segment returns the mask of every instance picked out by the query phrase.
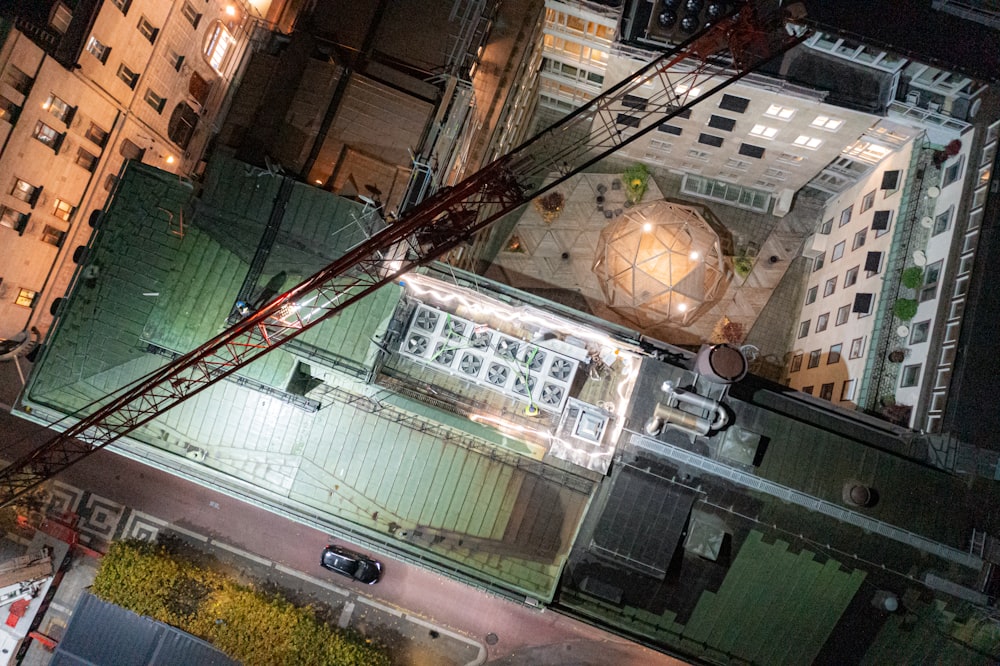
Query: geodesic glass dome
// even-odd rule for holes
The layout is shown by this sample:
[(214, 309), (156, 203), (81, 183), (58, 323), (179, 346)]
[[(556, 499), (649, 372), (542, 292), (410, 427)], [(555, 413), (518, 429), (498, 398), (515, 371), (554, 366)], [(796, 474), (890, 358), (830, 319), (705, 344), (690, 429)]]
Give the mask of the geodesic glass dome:
[(608, 306), (640, 327), (651, 327), (666, 323), (682, 326), (688, 325), (713, 304), (725, 291), (728, 281), (719, 237), (706, 221), (697, 207), (666, 201), (659, 201), (632, 209), (601, 231), (593, 270), (599, 279)]

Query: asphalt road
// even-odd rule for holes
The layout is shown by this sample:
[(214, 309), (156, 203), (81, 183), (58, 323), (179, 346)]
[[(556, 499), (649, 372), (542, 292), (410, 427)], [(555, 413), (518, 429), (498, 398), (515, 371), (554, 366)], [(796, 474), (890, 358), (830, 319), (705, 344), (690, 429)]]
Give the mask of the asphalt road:
[[(382, 556), (387, 571), (380, 584), (356, 591), (377, 601), (487, 644), (487, 661), (508, 664), (610, 664), (654, 666), (683, 663), (550, 611), (536, 610), (487, 594), (427, 570)], [(343, 585), (342, 580), (318, 567), (318, 555), (330, 537), (320, 531), (107, 451), (100, 451), (67, 470), (59, 477), (67, 483), (310, 575)], [(48, 439), (48, 431), (4, 411), (0, 412), (0, 458), (13, 459)], [(491, 633), (499, 639), (491, 646), (485, 639)]]

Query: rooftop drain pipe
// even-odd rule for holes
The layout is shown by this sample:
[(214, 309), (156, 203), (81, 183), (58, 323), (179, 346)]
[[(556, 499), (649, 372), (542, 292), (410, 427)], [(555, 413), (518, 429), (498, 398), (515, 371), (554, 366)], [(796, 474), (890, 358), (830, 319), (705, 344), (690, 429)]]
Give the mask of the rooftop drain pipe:
[[(666, 403), (657, 403), (652, 416), (645, 425), (646, 433), (654, 436), (659, 434), (665, 424), (690, 434), (703, 436), (712, 431), (717, 431), (725, 427), (729, 422), (729, 415), (719, 402), (685, 389), (674, 387), (673, 383), (668, 381), (663, 384), (661, 388), (667, 395)], [(685, 403), (714, 414), (714, 419), (697, 416), (676, 407), (677, 403)]]

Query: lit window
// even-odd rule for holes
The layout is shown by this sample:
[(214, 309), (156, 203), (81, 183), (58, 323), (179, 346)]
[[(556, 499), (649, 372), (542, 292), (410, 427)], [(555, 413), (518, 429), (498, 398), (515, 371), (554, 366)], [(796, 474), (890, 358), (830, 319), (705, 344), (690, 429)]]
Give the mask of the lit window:
[(34, 301), (37, 294), (35, 291), (27, 289), (20, 288), (14, 304), (26, 307), (32, 307)]
[(203, 53), (206, 60), (209, 64), (217, 73), (222, 74), (227, 62), (231, 49), (236, 42), (235, 38), (233, 37), (221, 22), (216, 22), (215, 26), (208, 36)]
[(28, 203), (33, 206), (37, 200), (42, 188), (34, 186), (18, 178), (11, 193), (13, 197)]
[(182, 6), (182, 14), (194, 28), (197, 28), (200, 21), (201, 15), (190, 2), (185, 1)]
[(844, 287), (846, 288), (854, 285), (857, 281), (860, 269), (860, 266), (855, 266), (847, 271), (845, 275)]
[(834, 247), (831, 256), (831, 263), (841, 259), (845, 251), (846, 241), (839, 241)]
[(151, 43), (155, 42), (159, 29), (154, 26), (145, 16), (142, 16), (137, 24), (137, 28), (142, 35)]
[(750, 131), (751, 135), (767, 139), (772, 139), (778, 134), (778, 129), (760, 124), (754, 125)]
[(823, 352), (819, 349), (810, 352), (809, 358), (807, 366), (809, 369), (818, 367)]
[(863, 355), (865, 347), (865, 337), (860, 337), (852, 340), (849, 355), (850, 360), (859, 358)]
[(51, 27), (60, 33), (66, 33), (72, 20), (72, 13), (70, 9), (61, 2), (56, 2), (52, 10), (49, 21)]
[(71, 121), (75, 109), (67, 104), (67, 103), (52, 93), (43, 105), (43, 109), (47, 110), (55, 117), (59, 120), (67, 124)]
[(796, 145), (810, 149), (816, 149), (821, 146), (823, 142), (821, 139), (804, 135), (799, 135), (794, 142)]
[(151, 89), (147, 89), (144, 98), (147, 104), (154, 109), (157, 113), (161, 113), (165, 105), (165, 98), (161, 96)]
[(33, 135), (37, 140), (56, 151), (58, 151), (63, 139), (64, 134), (58, 132), (43, 122), (38, 120)]
[(61, 247), (67, 233), (51, 225), (45, 225), (40, 238), (43, 242), (57, 247)]
[(844, 124), (844, 120), (837, 119), (822, 115), (818, 116), (812, 121), (811, 126), (830, 131), (836, 131)]
[(847, 322), (849, 315), (851, 307), (850, 305), (846, 305), (838, 308), (836, 318), (835, 325), (838, 326), (842, 325)]
[(912, 387), (917, 385), (919, 380), (921, 367), (922, 366), (919, 364), (904, 366), (901, 375), (900, 387)]
[(91, 36), (86, 45), (86, 51), (92, 55), (103, 64), (107, 61), (111, 48), (103, 44), (95, 37)]
[(64, 221), (69, 222), (75, 210), (75, 206), (64, 200), (57, 198), (54, 200), (53, 215)]
[(828, 326), (829, 318), (829, 313), (823, 313), (817, 317), (815, 332), (822, 332), (826, 330)]
[(134, 89), (137, 83), (139, 77), (138, 73), (132, 70), (126, 65), (123, 62), (119, 67), (117, 75), (129, 88)]
[(30, 215), (5, 206), (0, 206), (0, 226), (12, 229), (20, 235), (24, 232)]
[(809, 333), (810, 325), (812, 320), (806, 320), (802, 322), (801, 321), (798, 333), (798, 338), (800, 339), (806, 337)]
[(790, 120), (795, 113), (795, 109), (779, 106), (781, 105), (773, 104), (765, 111), (765, 115), (783, 120)]

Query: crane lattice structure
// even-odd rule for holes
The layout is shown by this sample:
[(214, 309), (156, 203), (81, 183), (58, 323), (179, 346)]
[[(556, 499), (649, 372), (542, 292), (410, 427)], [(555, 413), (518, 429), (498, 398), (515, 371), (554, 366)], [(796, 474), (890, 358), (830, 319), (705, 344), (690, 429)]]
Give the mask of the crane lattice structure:
[(764, 14), (750, 3), (664, 54), (536, 136), (454, 186), (441, 189), (323, 269), (205, 343), (151, 373), (44, 444), (0, 470), (0, 506), (5, 505), (81, 459), (110, 444), (249, 363), (335, 315), (377, 289), (438, 258), (510, 212), (561, 183), (734, 82), (806, 38), (806, 31), (789, 27), (786, 10)]

